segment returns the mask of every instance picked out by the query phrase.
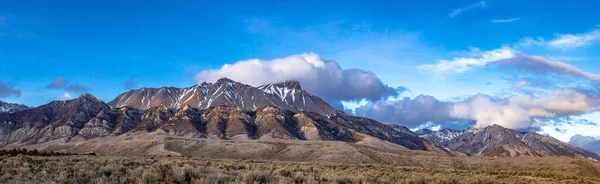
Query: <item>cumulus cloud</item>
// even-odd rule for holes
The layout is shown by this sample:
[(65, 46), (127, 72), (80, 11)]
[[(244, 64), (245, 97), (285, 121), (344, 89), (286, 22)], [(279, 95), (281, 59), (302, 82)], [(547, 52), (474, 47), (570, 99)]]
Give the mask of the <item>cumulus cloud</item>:
[(578, 134), (570, 138), (569, 144), (585, 149), (589, 151), (594, 152), (600, 154), (600, 137), (585, 136)]
[(554, 118), (564, 116), (579, 115), (600, 109), (600, 99), (594, 96), (590, 96), (581, 92), (569, 89), (564, 89), (555, 92), (550, 95), (540, 96), (536, 97), (532, 96), (515, 96), (502, 100), (493, 100), (490, 96), (484, 95), (477, 95), (465, 102), (456, 103), (452, 109), (451, 113), (451, 117), (466, 120), (472, 120), (476, 121), (475, 127), (483, 127), (495, 124), (499, 124), (508, 128), (517, 129), (535, 128), (541, 125), (533, 119), (540, 118)]
[(464, 120), (472, 120), (476, 121), (475, 128), (482, 128), (490, 125), (497, 124), (506, 127), (506, 128), (519, 129), (527, 128), (531, 126), (531, 121), (525, 109), (513, 104), (495, 101), (489, 96), (480, 94), (472, 97), (471, 99), (465, 102), (455, 103), (450, 112), (452, 118)]
[(73, 98), (69, 92), (65, 92), (60, 98), (62, 100), (69, 100)]
[(486, 2), (485, 1), (482, 1), (475, 3), (464, 7), (455, 9), (454, 11), (449, 14), (450, 17), (454, 17), (468, 10), (475, 8), (482, 8), (486, 6)]
[(69, 81), (68, 81), (62, 77), (58, 77), (44, 88), (49, 89), (63, 89), (70, 92), (80, 93), (85, 91), (89, 90), (89, 87), (86, 86), (81, 84), (69, 84)]
[(0, 81), (0, 97), (2, 98), (12, 96), (20, 97), (21, 95), (21, 91), (13, 86), (14, 85), (6, 84)]
[(328, 101), (353, 100), (368, 99), (374, 101), (391, 97), (397, 96), (403, 88), (395, 88), (385, 85), (374, 73), (358, 69), (342, 69), (336, 61), (324, 61), (317, 53), (305, 53), (271, 60), (254, 59), (239, 61), (233, 64), (226, 64), (219, 69), (210, 70), (206, 70), (196, 74), (193, 79), (199, 83), (206, 81), (212, 82), (224, 77), (230, 78), (237, 81), (255, 86), (289, 80), (298, 80), (302, 85), (304, 89)]
[(443, 123), (452, 119), (449, 114), (453, 105), (452, 103), (442, 102), (431, 96), (420, 95), (412, 99), (406, 97), (400, 100), (394, 101), (378, 101), (373, 103), (369, 103), (361, 107), (358, 107), (355, 111), (356, 115), (368, 117), (384, 122), (390, 123), (401, 124), (408, 127), (417, 127), (422, 124), (428, 122)]
[(432, 97), (424, 96), (419, 96), (413, 99), (406, 98), (398, 101), (379, 101), (357, 108), (356, 114), (385, 122), (404, 125), (413, 128), (428, 122), (432, 122), (441, 125), (448, 122), (459, 121), (475, 121), (474, 128), (480, 128), (491, 125), (496, 124), (513, 129), (522, 129), (539, 128), (542, 124), (544, 119), (575, 115), (580, 115), (589, 112), (595, 111), (600, 109), (600, 97), (571, 89), (563, 89), (550, 94), (538, 96), (515, 96), (504, 99), (495, 99), (487, 95), (479, 94), (459, 102), (442, 102)]
[(600, 40), (600, 28), (595, 29), (589, 32), (574, 34), (559, 34), (554, 38), (550, 40), (546, 40), (540, 37), (536, 39), (529, 37), (524, 38), (516, 44), (516, 46), (525, 47), (537, 46), (541, 46), (551, 48), (565, 50), (574, 49), (588, 46)]
[(508, 23), (520, 20), (522, 18), (514, 18), (510, 19), (495, 19), (490, 21), (490, 22), (495, 23)]
[(418, 69), (422, 71), (429, 71), (437, 73), (452, 72), (462, 73), (469, 70), (474, 67), (479, 67), (484, 66), (490, 63), (496, 62), (502, 60), (512, 58), (516, 55), (515, 51), (507, 47), (502, 47), (494, 50), (482, 52), (477, 49), (474, 54), (477, 57), (462, 57), (454, 58), (450, 60), (441, 60), (435, 64), (429, 64), (419, 65)]

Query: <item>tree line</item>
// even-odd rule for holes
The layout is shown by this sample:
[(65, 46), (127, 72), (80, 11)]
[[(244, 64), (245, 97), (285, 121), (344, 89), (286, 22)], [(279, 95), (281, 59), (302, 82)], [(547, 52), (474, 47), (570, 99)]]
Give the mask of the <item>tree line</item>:
[(15, 149), (3, 150), (5, 149), (0, 150), (0, 156), (15, 156), (19, 155), (38, 156), (60, 156), (79, 155), (97, 155), (94, 153), (80, 154), (72, 153), (48, 151), (39, 151), (36, 149), (31, 150), (14, 148)]

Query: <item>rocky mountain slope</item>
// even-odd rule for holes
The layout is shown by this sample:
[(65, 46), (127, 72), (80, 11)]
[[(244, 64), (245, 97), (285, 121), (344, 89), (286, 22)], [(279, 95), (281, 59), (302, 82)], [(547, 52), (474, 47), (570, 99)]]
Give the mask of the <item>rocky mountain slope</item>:
[(0, 144), (4, 145), (15, 142), (19, 142), (24, 144), (41, 142), (61, 138), (68, 138), (77, 135), (87, 122), (101, 112), (111, 108), (103, 102), (89, 94), (85, 94), (76, 99), (67, 101), (54, 101), (48, 104), (39, 107), (10, 114), (0, 115)]
[(3, 102), (4, 101), (0, 101), (0, 113), (12, 113), (21, 111), (26, 110), (31, 108), (27, 106), (19, 104)]
[(424, 150), (447, 154), (448, 152), (432, 143), (415, 135), (399, 131), (389, 126), (367, 118), (355, 117), (340, 111), (336, 111), (326, 116), (316, 112), (294, 111), (270, 105), (252, 110), (246, 110), (241, 107), (225, 103), (217, 105), (213, 104), (205, 109), (197, 108), (187, 104), (180, 108), (171, 108), (162, 104), (145, 110), (124, 106), (111, 109), (108, 105), (89, 94), (85, 94), (73, 100), (61, 101), (55, 101), (39, 107), (24, 111), (0, 116), (0, 144), (4, 147), (17, 147), (35, 144), (39, 145), (57, 140), (64, 142), (92, 140), (99, 138), (125, 135), (146, 134), (156, 132), (163, 132), (170, 136), (193, 138), (224, 139), (239, 140), (297, 140), (340, 141), (352, 143), (358, 143), (375, 146), (380, 145), (398, 145), (404, 149), (419, 150)]
[(442, 129), (437, 131), (433, 131), (428, 129), (421, 129), (416, 132), (416, 134), (420, 137), (424, 138), (438, 145), (442, 146), (447, 147), (450, 142), (457, 137), (463, 134), (466, 131), (460, 130), (446, 129)]
[(214, 83), (204, 83), (186, 88), (165, 87), (159, 88), (143, 88), (127, 92), (120, 95), (109, 103), (112, 107), (122, 107), (126, 106), (144, 110), (163, 105), (169, 108), (179, 109), (188, 105), (194, 108), (205, 109), (215, 106), (223, 105), (240, 107), (243, 110), (256, 110), (267, 106), (271, 106), (287, 110), (314, 112), (323, 115), (331, 114), (337, 111), (337, 110), (318, 97), (314, 96), (303, 90), (297, 81), (288, 81), (280, 83), (255, 87), (236, 82), (227, 78), (223, 78)]
[(463, 131), (447, 129), (443, 129), (439, 131), (421, 130), (416, 133), (421, 137), (427, 139), (441, 146), (447, 147), (451, 150), (473, 156), (496, 156), (519, 157), (561, 156), (570, 156), (595, 159), (600, 161), (600, 156), (591, 152), (563, 142), (552, 137), (534, 133), (520, 132), (502, 127), (498, 125), (494, 125), (479, 129), (472, 128)]

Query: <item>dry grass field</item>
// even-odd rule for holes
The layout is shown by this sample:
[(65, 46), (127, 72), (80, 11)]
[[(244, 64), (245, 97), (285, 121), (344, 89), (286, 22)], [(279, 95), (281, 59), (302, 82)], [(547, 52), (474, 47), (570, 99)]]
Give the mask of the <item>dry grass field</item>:
[[(566, 157), (519, 158), (450, 156), (431, 152), (406, 150), (388, 146), (380, 147), (342, 142), (322, 141), (257, 141), (193, 139), (151, 135), (142, 135), (83, 141), (52, 142), (39, 145), (30, 145), (29, 150), (37, 149), (41, 151), (21, 153), (8, 153), (0, 150), (0, 183), (600, 183), (600, 163), (586, 159)], [(93, 153), (99, 155), (71, 155), (63, 153)]]
[(436, 160), (430, 160), (422, 162), (436, 162), (447, 159), (455, 162), (453, 166), (444, 165), (440, 168), (434, 167), (416, 167), (394, 164), (355, 164), (308, 162), (294, 162), (255, 160), (223, 159), (192, 157), (139, 156), (126, 157), (81, 155), (51, 156), (30, 156), (24, 155), (10, 156), (6, 155), (0, 157), (0, 183), (483, 183), (600, 183), (600, 164), (587, 160), (563, 157), (531, 158), (449, 157), (444, 156)]

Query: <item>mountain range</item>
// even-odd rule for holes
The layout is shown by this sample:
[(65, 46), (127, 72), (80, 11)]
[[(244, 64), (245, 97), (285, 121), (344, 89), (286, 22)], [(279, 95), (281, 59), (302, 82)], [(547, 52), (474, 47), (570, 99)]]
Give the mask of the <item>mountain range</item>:
[(0, 113), (12, 113), (21, 111), (26, 110), (31, 108), (25, 105), (18, 104), (12, 103), (8, 103), (0, 101)]
[(590, 152), (562, 142), (553, 138), (534, 133), (522, 133), (495, 125), (480, 129), (456, 130), (444, 129), (439, 131), (423, 130), (413, 132), (404, 126), (384, 124), (368, 118), (354, 116), (338, 110), (319, 98), (302, 89), (299, 82), (291, 81), (254, 87), (225, 78), (212, 83), (204, 83), (186, 88), (165, 87), (157, 88), (143, 88), (126, 92), (106, 103), (89, 94), (84, 94), (73, 100), (56, 101), (37, 107), (29, 109), (24, 108), (0, 114), (0, 147), (13, 148), (24, 146), (46, 148), (57, 142), (92, 142), (102, 138), (135, 135), (149, 135), (158, 132), (174, 137), (215, 140), (254, 140), (267, 141), (278, 140), (339, 141), (389, 149), (418, 150), (432, 152), (445, 155), (462, 155), (505, 156), (509, 157), (572, 156), (600, 160), (600, 156)]
[(312, 95), (301, 89), (300, 83), (296, 81), (288, 81), (275, 84), (271, 84), (255, 87), (236, 82), (227, 78), (223, 78), (214, 83), (205, 83), (186, 88), (165, 87), (157, 88), (143, 88), (127, 92), (120, 95), (108, 104), (114, 107), (121, 107), (126, 106), (144, 110), (163, 105), (169, 108), (182, 108), (187, 105), (195, 108), (206, 109), (210, 107), (222, 105), (239, 107), (243, 110), (255, 110), (267, 106), (277, 107), (284, 110), (313, 112), (323, 115), (331, 114), (339, 111), (320, 98)]
[(492, 125), (481, 129), (471, 128), (463, 130), (442, 129), (438, 131), (433, 131), (426, 129), (420, 130), (416, 132), (418, 136), (434, 142), (436, 144), (467, 155), (474, 156), (496, 156), (519, 157), (561, 156), (572, 156), (598, 159), (598, 154), (593, 153), (588, 151), (566, 143), (552, 137), (530, 132), (520, 132), (502, 127), (498, 125)]

